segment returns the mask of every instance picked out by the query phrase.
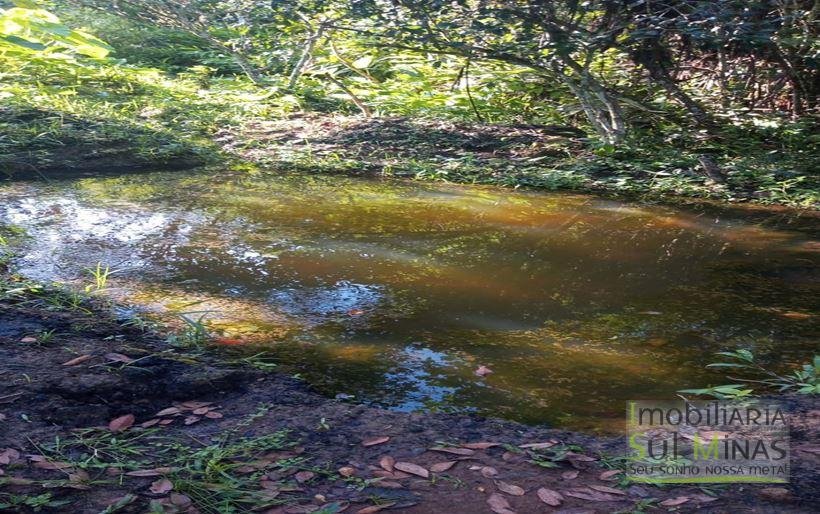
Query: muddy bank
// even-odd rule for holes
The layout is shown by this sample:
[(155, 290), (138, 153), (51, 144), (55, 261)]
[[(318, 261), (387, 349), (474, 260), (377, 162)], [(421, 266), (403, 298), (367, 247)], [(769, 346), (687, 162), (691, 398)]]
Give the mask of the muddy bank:
[[(150, 507), (156, 512), (374, 512), (380, 509), (411, 513), (468, 512), (614, 512), (619, 511), (810, 512), (820, 496), (817, 453), (800, 450), (816, 448), (820, 408), (805, 399), (788, 399), (796, 418), (792, 436), (792, 482), (784, 487), (748, 485), (661, 488), (626, 483), (618, 471), (622, 439), (598, 439), (580, 434), (472, 416), (392, 412), (322, 397), (282, 371), (261, 371), (210, 350), (173, 348), (157, 335), (123, 323), (85, 301), (68, 308), (49, 298), (52, 292), (15, 292), (7, 286), (0, 307), (0, 470), (0, 501), (6, 512), (146, 512)], [(520, 448), (530, 443), (543, 443), (558, 452)], [(559, 502), (543, 488), (560, 493)], [(559, 505), (547, 505), (541, 496)]]

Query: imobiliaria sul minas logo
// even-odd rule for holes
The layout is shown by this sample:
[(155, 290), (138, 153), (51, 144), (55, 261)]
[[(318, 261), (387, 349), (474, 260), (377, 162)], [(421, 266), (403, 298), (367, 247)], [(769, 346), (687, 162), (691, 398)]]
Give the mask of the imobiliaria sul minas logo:
[(654, 483), (727, 483), (738, 482), (783, 483), (789, 479), (789, 437), (788, 416), (778, 404), (761, 400), (745, 400), (740, 402), (735, 401), (687, 402), (629, 401), (627, 407), (627, 432), (629, 452), (627, 462), (627, 474), (633, 480)]

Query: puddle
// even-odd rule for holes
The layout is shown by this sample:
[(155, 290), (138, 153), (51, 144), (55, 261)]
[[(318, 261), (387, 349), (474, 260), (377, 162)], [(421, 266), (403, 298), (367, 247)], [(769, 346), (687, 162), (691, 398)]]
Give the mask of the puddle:
[[(464, 411), (585, 430), (608, 430), (623, 414), (625, 399), (668, 398), (677, 390), (722, 382), (721, 374), (704, 370), (716, 351), (750, 347), (764, 361), (780, 367), (808, 360), (817, 347), (819, 301), (817, 220), (794, 212), (711, 206), (677, 208), (622, 203), (581, 195), (531, 193), (479, 187), (423, 184), (323, 176), (255, 176), (193, 171), (0, 185), (0, 223), (25, 229), (27, 239), (18, 262), (22, 274), (38, 280), (64, 282), (80, 288), (91, 282), (87, 271), (100, 263), (113, 269), (106, 294), (152, 312), (206, 312), (215, 333), (244, 342), (256, 354), (260, 346), (329, 395), (355, 395), (358, 399), (403, 410), (432, 409)], [(482, 379), (473, 372), (484, 365), (494, 372)]]

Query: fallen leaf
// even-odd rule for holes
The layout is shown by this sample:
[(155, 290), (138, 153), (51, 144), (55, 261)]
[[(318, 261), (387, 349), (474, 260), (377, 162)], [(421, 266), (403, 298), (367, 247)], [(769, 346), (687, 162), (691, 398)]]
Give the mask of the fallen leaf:
[(134, 423), (136, 417), (132, 414), (127, 414), (116, 418), (110, 421), (108, 427), (110, 431), (116, 433), (124, 431), (131, 427)]
[(622, 471), (620, 470), (610, 470), (604, 472), (600, 474), (599, 478), (602, 480), (608, 481), (613, 480), (617, 480), (613, 477), (622, 473)]
[(501, 457), (505, 462), (509, 462), (516, 459), (520, 459), (521, 457), (515, 453), (507, 451), (503, 453)]
[(566, 480), (572, 480), (578, 477), (579, 473), (579, 471), (575, 470), (569, 470), (571, 471), (566, 471), (561, 474), (562, 478)]
[(213, 402), (191, 401), (187, 401), (179, 404), (178, 407), (183, 409), (192, 410), (207, 406), (213, 405)]
[(348, 315), (353, 316), (358, 316), (363, 314), (364, 312), (363, 310), (359, 309), (351, 309), (348, 311)]
[[(691, 496), (695, 501), (703, 503), (708, 503), (716, 501), (720, 498), (704, 494), (696, 493)], [(763, 493), (766, 489), (764, 488), (759, 492)], [(773, 488), (776, 489), (778, 488)]]
[(492, 493), (489, 497), (486, 502), (489, 506), (493, 513), (498, 514), (514, 514), (508, 501), (501, 495), (497, 493)]
[(168, 416), (178, 414), (182, 411), (177, 407), (170, 407), (165, 409), (164, 409), (156, 413), (155, 416), (159, 417)]
[(127, 494), (125, 495), (114, 499), (106, 503), (106, 505), (111, 508), (105, 510), (111, 512), (116, 512), (123, 507), (132, 503), (137, 499), (137, 496), (132, 494)]
[(394, 469), (395, 459), (389, 455), (385, 455), (380, 459), (379, 464), (381, 468), (391, 473)]
[(435, 451), (465, 456), (470, 456), (475, 454), (475, 451), (467, 448), (447, 447), (433, 447), (429, 450)]
[(198, 416), (192, 416), (187, 416), (184, 420), (184, 424), (187, 425), (191, 425), (200, 421), (202, 419)]
[(458, 461), (445, 461), (434, 464), (430, 466), (430, 471), (440, 473), (448, 470), (452, 468)]
[(161, 420), (157, 418), (156, 418), (149, 420), (142, 423), (139, 425), (143, 428), (149, 428), (161, 422)]
[(104, 354), (104, 358), (112, 362), (118, 362), (128, 364), (134, 362), (134, 359), (125, 355), (118, 353), (112, 352)]
[(477, 442), (475, 443), (467, 443), (462, 445), (462, 447), (470, 449), (478, 450), (482, 450), (497, 446), (500, 446), (500, 443), (486, 442)]
[(488, 478), (492, 478), (498, 475), (498, 471), (494, 468), (489, 466), (484, 466), (480, 468), (480, 472), (483, 477)]
[(165, 419), (161, 421), (160, 420), (160, 425), (168, 425), (174, 422), (174, 419)]
[(1, 450), (0, 451), (0, 465), (6, 465), (13, 461), (18, 459), (20, 456), (20, 452), (12, 448), (6, 448)]
[(301, 471), (294, 474), (294, 479), (299, 483), (304, 483), (310, 480), (316, 476), (314, 472), (308, 471)]
[(362, 442), (362, 446), (368, 447), (377, 445), (385, 443), (389, 441), (391, 437), (387, 436), (382, 436), (384, 437), (380, 437), (368, 440)]
[(34, 483), (34, 481), (30, 479), (10, 476), (4, 479), (4, 485), (30, 485)]
[(563, 495), (590, 501), (601, 502), (618, 501), (623, 500), (617, 496), (593, 490), (589, 488), (579, 488), (566, 491), (564, 491)]
[(355, 475), (356, 471), (356, 469), (350, 466), (346, 466), (338, 469), (339, 474), (345, 477), (349, 477)]
[(93, 358), (93, 356), (89, 354), (85, 354), (74, 358), (61, 364), (64, 366), (74, 366), (80, 364), (89, 360)]
[(357, 511), (357, 514), (372, 514), (388, 508), (396, 504), (397, 502), (384, 503), (386, 504), (369, 506), (364, 508)]
[(429, 474), (428, 470), (423, 467), (416, 464), (411, 463), (407, 462), (397, 462), (394, 464), (394, 468), (404, 472), (419, 476), (423, 478), (428, 478)]
[(192, 500), (186, 495), (178, 493), (171, 493), (169, 497), (170, 503), (178, 507), (187, 508), (192, 504)]
[(127, 472), (124, 474), (128, 476), (139, 477), (148, 477), (161, 476), (169, 473), (173, 471), (173, 468), (164, 467), (162, 468), (156, 468), (144, 470), (138, 470)]
[(476, 369), (474, 373), (478, 376), (483, 377), (492, 373), (494, 372), (489, 368), (483, 365), (481, 365)]
[(205, 412), (205, 417), (211, 419), (218, 419), (223, 418), (223, 414), (219, 412), (214, 411), (210, 411), (206, 413)]
[(538, 489), (536, 493), (540, 500), (545, 503), (551, 506), (557, 507), (561, 504), (563, 500), (563, 496), (559, 492), (543, 487)]
[(25, 343), (36, 343), (37, 341), (37, 337), (27, 336), (21, 339), (20, 342)]
[(171, 481), (165, 478), (163, 478), (152, 483), (150, 487), (150, 491), (155, 494), (165, 494), (169, 492), (173, 489), (173, 485)]
[(197, 415), (203, 415), (210, 411), (211, 407), (202, 407), (192, 410), (192, 414)]
[(534, 443), (524, 444), (519, 446), (520, 448), (529, 449), (542, 449), (549, 448), (558, 444), (554, 442), (542, 442), (540, 443)]
[(373, 475), (380, 478), (395, 479), (401, 479), (410, 477), (412, 475), (398, 471), (389, 472), (389, 471), (378, 469), (378, 470), (373, 471)]
[(517, 496), (523, 496), (525, 493), (524, 489), (518, 486), (501, 481), (496, 481), (496, 486), (500, 491), (510, 495)]
[(617, 495), (623, 495), (627, 494), (624, 491), (610, 487), (606, 486), (598, 485), (589, 485), (589, 487), (600, 492), (602, 492)]
[(58, 461), (50, 461), (44, 460), (42, 461), (37, 461), (32, 464), (33, 466), (41, 469), (52, 470), (64, 470), (68, 469), (73, 466), (69, 463)]
[(389, 488), (396, 489), (404, 488), (404, 486), (398, 482), (387, 480), (381, 480), (377, 482), (377, 483), (379, 487), (385, 487)]
[(679, 496), (679, 497), (668, 499), (663, 501), (658, 504), (665, 507), (672, 507), (681, 505), (688, 502), (691, 498), (684, 496)]
[(594, 462), (596, 459), (585, 455), (572, 452), (566, 452), (566, 459), (570, 461), (583, 462)]

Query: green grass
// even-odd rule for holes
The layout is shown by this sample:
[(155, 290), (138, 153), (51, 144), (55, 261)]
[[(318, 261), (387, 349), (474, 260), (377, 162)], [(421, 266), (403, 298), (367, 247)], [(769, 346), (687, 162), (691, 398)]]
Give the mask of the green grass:
[[(304, 468), (306, 459), (293, 452), (296, 444), (286, 430), (247, 438), (243, 432), (252, 422), (265, 414), (268, 409), (263, 406), (254, 414), (243, 420), (234, 427), (206, 441), (165, 434), (160, 429), (133, 429), (117, 434), (101, 429), (76, 429), (70, 437), (57, 439), (47, 444), (32, 443), (43, 458), (60, 466), (64, 478), (33, 483), (44, 487), (73, 486), (83, 488), (95, 488), (124, 484), (137, 484), (139, 479), (128, 473), (150, 470), (158, 470), (149, 480), (168, 479), (173, 485), (173, 492), (187, 496), (197, 508), (206, 513), (232, 513), (268, 508), (300, 499), (298, 493), (284, 498), (272, 489), (260, 488), (260, 479), (270, 472), (285, 472), (295, 467)], [(276, 483), (277, 489), (298, 492), (290, 479), (285, 477)], [(153, 508), (162, 506), (158, 501)]]

